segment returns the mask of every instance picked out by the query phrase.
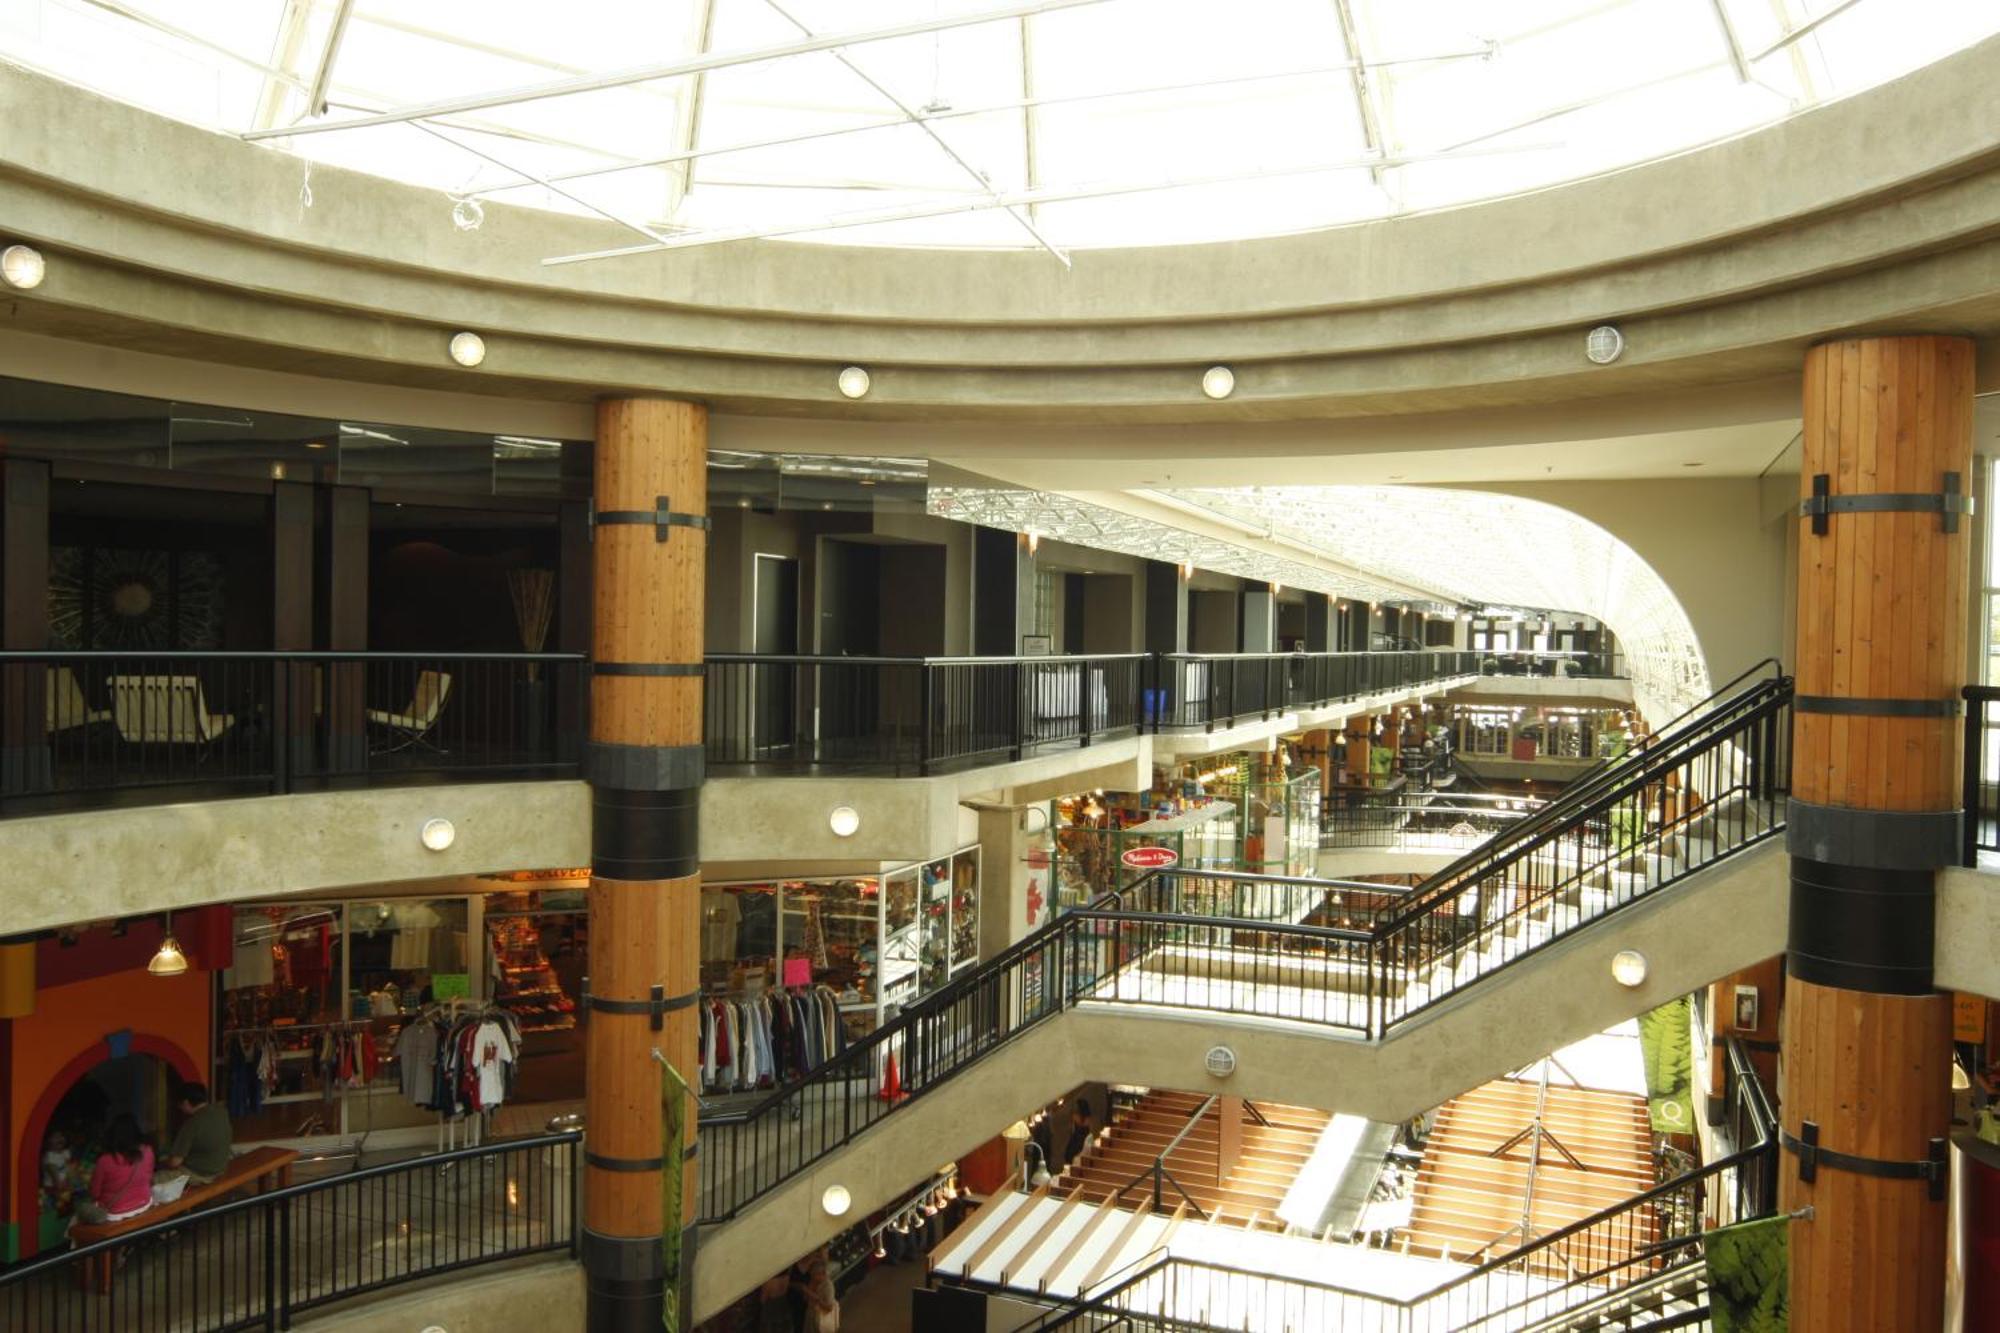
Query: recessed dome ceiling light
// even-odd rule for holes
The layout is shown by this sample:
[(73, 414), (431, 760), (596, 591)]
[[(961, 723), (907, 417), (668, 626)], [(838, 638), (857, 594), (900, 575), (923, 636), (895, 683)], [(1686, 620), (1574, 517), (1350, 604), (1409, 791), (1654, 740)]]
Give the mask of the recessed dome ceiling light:
[(32, 289), (40, 285), (44, 278), (46, 269), (44, 257), (32, 247), (17, 244), (8, 246), (0, 254), (0, 274), (9, 286), (24, 290)]
[(451, 337), (448, 347), (451, 358), (458, 364), (467, 368), (475, 368), (482, 364), (486, 354), (486, 347), (482, 336), (469, 331), (461, 331)]
[(1235, 375), (1229, 367), (1219, 365), (1210, 368), (1202, 375), (1201, 386), (1203, 393), (1211, 399), (1220, 400), (1231, 396), (1235, 386)]
[(1604, 365), (1616, 361), (1622, 354), (1625, 345), (1623, 337), (1618, 329), (1608, 324), (1591, 329), (1586, 337), (1585, 353), (1588, 359), (1595, 364)]
[(842, 369), (837, 376), (837, 385), (840, 393), (850, 399), (858, 399), (863, 397), (869, 392), (871, 385), (871, 376), (867, 370), (858, 366), (850, 366)]

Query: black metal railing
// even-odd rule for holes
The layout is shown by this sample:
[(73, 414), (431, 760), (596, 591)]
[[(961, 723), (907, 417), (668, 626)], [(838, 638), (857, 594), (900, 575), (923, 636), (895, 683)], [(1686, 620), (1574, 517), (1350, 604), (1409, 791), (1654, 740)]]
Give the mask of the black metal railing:
[(1033, 658), (933, 658), (712, 655), (706, 659), (705, 737), (710, 765), (760, 767), (773, 771), (825, 770), (924, 773), (1014, 759), (1055, 748), (1084, 746), (1148, 731), (1212, 729), (1474, 674), (1474, 654), (1450, 652), (1372, 652), (1368, 653), (1191, 655), (1131, 654)]
[(1365, 1328), (1385, 1333), (1496, 1333), (1500, 1330), (1552, 1327), (1563, 1317), (1603, 1306), (1620, 1292), (1659, 1285), (1670, 1274), (1686, 1275), (1678, 1294), (1683, 1301), (1700, 1302), (1706, 1293), (1700, 1271), (1706, 1234), (1717, 1227), (1775, 1214), (1778, 1154), (1775, 1113), (1739, 1042), (1730, 1042), (1732, 1113), (1746, 1128), (1738, 1150), (1512, 1250), (1417, 1296), (1398, 1298), (1164, 1254), (1024, 1327), (1023, 1333), (1063, 1333), (1099, 1329), (1212, 1330), (1251, 1328)]
[(1468, 792), (1405, 789), (1386, 793), (1355, 793), (1328, 803), (1321, 816), (1321, 844), (1322, 849), (1379, 848), (1462, 852), (1472, 850), (1524, 818), (1542, 803), (1530, 798)]
[(1622, 654), (1576, 650), (1487, 650), (1477, 652), (1479, 674), (1485, 675), (1534, 676), (1564, 679), (1629, 679)]
[(2000, 687), (1970, 686), (1964, 689), (1963, 785), (1962, 864), (1975, 868), (1981, 851), (2000, 853)]
[(257, 652), (225, 653), (0, 652), (0, 813), (17, 814), (114, 801), (279, 793), (315, 787), (372, 784), (404, 780), (574, 776), (583, 732), (583, 659), (575, 655)]
[(1780, 831), (1789, 772), (1789, 680), (1726, 701), (1670, 737), (1620, 763), (1565, 820), (1472, 865), (1456, 882), (1408, 891), (1377, 885), (1176, 869), (1152, 872), (1132, 886), (1065, 915), (920, 1001), (810, 1074), (744, 1109), (703, 1118), (700, 1216), (721, 1221), (1027, 1030), (1081, 1003), (1149, 1006), (1308, 1023), (1379, 1041), (1443, 998)]
[(295, 1316), (334, 1302), (454, 1271), (547, 1252), (576, 1253), (580, 1237), (576, 1205), (581, 1135), (568, 1133), (466, 1149), (361, 1170), (177, 1215), (161, 1223), (0, 1272), (0, 1327), (12, 1333), (224, 1333), (289, 1328)]
[[(1400, 917), (1377, 927), (1376, 988), (1384, 1006), (1378, 1029), (1384, 1032), (1455, 992), (1598, 917), (1617, 912), (1782, 830), (1790, 775), (1791, 689), (1787, 678), (1728, 701), (1672, 738), (1602, 772), (1581, 803), (1560, 799), (1519, 821), (1413, 891)], [(1567, 803), (1562, 820), (1548, 823), (1549, 811)], [(1540, 823), (1533, 836), (1521, 837), (1524, 827)]]

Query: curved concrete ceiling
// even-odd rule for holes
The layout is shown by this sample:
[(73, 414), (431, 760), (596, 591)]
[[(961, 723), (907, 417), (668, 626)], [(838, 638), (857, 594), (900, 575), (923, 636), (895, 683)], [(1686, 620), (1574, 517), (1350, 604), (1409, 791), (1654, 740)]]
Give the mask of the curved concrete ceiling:
[[(578, 268), (543, 269), (542, 257), (611, 243), (611, 225), (495, 205), (478, 232), (454, 231), (445, 195), (321, 167), (306, 204), (303, 164), (224, 136), (205, 133), (16, 68), (0, 66), (0, 235), (48, 250), (49, 280), (0, 307), (9, 329), (208, 360), (389, 384), (564, 401), (628, 392), (693, 396), (728, 412), (857, 420), (1224, 425), (1252, 432), (1277, 423), (1427, 414), (1465, 422), (1572, 403), (1620, 404), (1678, 391), (1792, 381), (1804, 346), (1839, 330), (2000, 332), (2000, 37), (1895, 82), (1732, 141), (1570, 185), (1474, 206), (1259, 241), (1086, 253), (1066, 272), (1035, 253), (908, 251), (753, 242)], [(1623, 329), (1629, 349), (1617, 364), (1593, 367), (1581, 354), (1584, 331), (1607, 320)], [(484, 333), (489, 356), (477, 371), (451, 365), (444, 344), (458, 327)], [(834, 375), (850, 362), (869, 367), (874, 387), (859, 403), (840, 398)], [(1201, 395), (1200, 372), (1216, 362), (1235, 368), (1237, 390), (1221, 403)]]

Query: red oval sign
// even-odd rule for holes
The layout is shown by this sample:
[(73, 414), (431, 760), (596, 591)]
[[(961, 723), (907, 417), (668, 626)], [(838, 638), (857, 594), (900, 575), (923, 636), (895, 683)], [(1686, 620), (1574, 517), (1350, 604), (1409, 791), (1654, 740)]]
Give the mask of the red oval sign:
[(1143, 869), (1155, 869), (1171, 867), (1178, 863), (1178, 853), (1169, 847), (1161, 846), (1137, 846), (1127, 849), (1121, 856), (1122, 863), (1127, 867)]

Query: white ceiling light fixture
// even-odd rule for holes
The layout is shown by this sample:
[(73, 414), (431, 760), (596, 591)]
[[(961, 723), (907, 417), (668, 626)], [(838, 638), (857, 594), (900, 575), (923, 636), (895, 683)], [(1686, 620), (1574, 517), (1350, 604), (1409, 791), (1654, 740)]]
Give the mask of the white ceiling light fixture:
[(1236, 1071), (1237, 1059), (1235, 1052), (1227, 1046), (1217, 1045), (1209, 1049), (1204, 1055), (1204, 1067), (1211, 1076), (1220, 1079), (1230, 1077)]
[(849, 1211), (852, 1201), (850, 1193), (846, 1187), (837, 1184), (827, 1187), (823, 1192), (821, 1198), (821, 1209), (830, 1217), (842, 1217)]
[(465, 368), (476, 368), (482, 364), (486, 355), (486, 344), (479, 334), (468, 331), (459, 331), (452, 336), (448, 345), (449, 355), (454, 362)]
[(1625, 349), (1625, 341), (1622, 334), (1615, 326), (1601, 325), (1590, 330), (1586, 336), (1585, 353), (1588, 360), (1599, 365), (1607, 365), (1619, 359)]
[(455, 827), (451, 820), (443, 818), (431, 818), (421, 826), (420, 836), (423, 846), (434, 852), (441, 852), (450, 848), (455, 841)]
[(39, 251), (27, 245), (14, 244), (0, 251), (0, 276), (9, 285), (20, 290), (30, 290), (39, 286), (44, 279), (46, 271), (45, 259)]
[(872, 382), (870, 373), (864, 368), (857, 366), (848, 366), (839, 371), (837, 378), (837, 386), (840, 393), (848, 399), (859, 399), (867, 395), (870, 390)]
[(1624, 949), (1617, 952), (1612, 959), (1611, 968), (1613, 979), (1626, 988), (1636, 988), (1645, 982), (1648, 974), (1648, 962), (1643, 953), (1633, 949)]
[(1236, 382), (1233, 370), (1226, 366), (1218, 365), (1210, 368), (1201, 376), (1201, 391), (1212, 400), (1220, 400), (1228, 398), (1233, 392)]
[(829, 815), (829, 827), (837, 837), (846, 838), (853, 836), (858, 830), (860, 823), (860, 817), (857, 811), (851, 807), (843, 805), (834, 808)]

